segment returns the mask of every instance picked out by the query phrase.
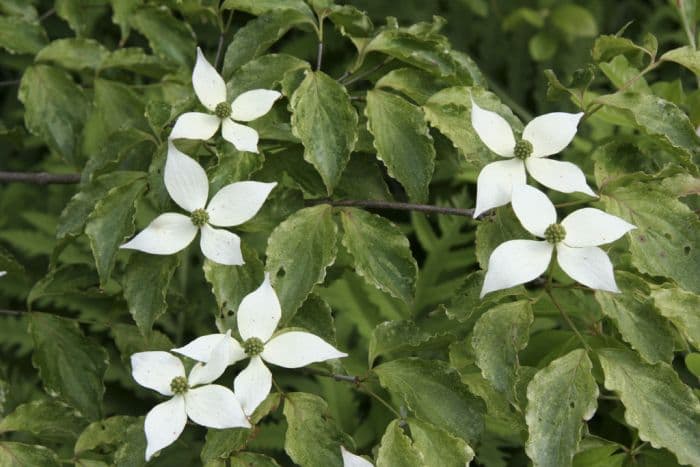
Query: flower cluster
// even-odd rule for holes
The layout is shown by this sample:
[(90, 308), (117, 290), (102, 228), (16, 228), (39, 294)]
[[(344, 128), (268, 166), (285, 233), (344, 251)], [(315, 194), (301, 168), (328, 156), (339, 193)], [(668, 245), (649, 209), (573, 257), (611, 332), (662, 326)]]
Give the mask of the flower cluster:
[(244, 265), (240, 245), (240, 238), (229, 231), (212, 227), (230, 227), (240, 225), (255, 216), (276, 184), (251, 181), (233, 183), (224, 187), (212, 197), (208, 204), (209, 182), (205, 171), (196, 161), (176, 148), (172, 141), (176, 139), (210, 139), (222, 126), (222, 136), (239, 150), (257, 153), (258, 134), (255, 130), (234, 121), (251, 121), (265, 115), (281, 95), (278, 91), (258, 89), (242, 93), (229, 104), (227, 99), (225, 82), (197, 48), (197, 60), (192, 77), (194, 91), (202, 105), (215, 115), (193, 112), (185, 113), (178, 118), (169, 137), (167, 156), (164, 173), (165, 186), (172, 200), (190, 214), (167, 213), (160, 215), (143, 230), (120, 248), (137, 250), (153, 254), (168, 255), (182, 250), (192, 242), (198, 231), (201, 231), (200, 247), (204, 255), (214, 262), (226, 265)]
[(509, 288), (535, 279), (546, 271), (556, 249), (557, 261), (562, 270), (579, 283), (595, 289), (618, 292), (610, 259), (599, 246), (616, 240), (636, 227), (621, 219), (594, 208), (586, 208), (573, 212), (558, 224), (555, 207), (543, 192), (527, 184), (526, 172), (544, 186), (565, 193), (579, 192), (592, 196), (597, 196), (586, 182), (584, 173), (573, 163), (551, 160), (546, 158), (563, 150), (574, 138), (582, 113), (574, 114), (559, 112), (546, 114), (535, 118), (525, 126), (521, 138), (517, 141), (508, 122), (498, 114), (481, 108), (472, 100), (471, 123), (476, 133), (488, 148), (508, 160), (494, 162), (485, 166), (478, 177), (475, 217), (490, 209), (511, 203), (516, 216), (526, 230), (545, 241), (513, 240), (504, 242), (492, 252), (481, 293), (481, 297), (493, 291)]
[[(192, 422), (211, 428), (251, 427), (249, 418), (271, 390), (272, 374), (264, 362), (287, 368), (297, 368), (313, 363), (347, 356), (317, 336), (298, 330), (275, 332), (282, 315), (281, 305), (271, 283), (267, 273), (262, 285), (243, 299), (236, 314), (241, 343), (231, 336), (231, 332), (201, 336), (182, 348), (171, 349), (198, 362), (187, 376), (182, 362), (169, 352), (157, 351), (136, 353), (131, 356), (132, 372), (135, 382), (172, 398), (156, 406), (147, 414), (144, 428), (147, 441), (146, 460), (178, 438), (184, 429), (188, 416)], [(189, 112), (178, 117), (169, 138), (163, 182), (172, 200), (190, 215), (163, 213), (155, 219), (142, 231), (120, 247), (161, 255), (173, 254), (185, 248), (201, 232), (200, 247), (205, 256), (216, 263), (233, 266), (244, 264), (239, 237), (231, 232), (215, 227), (230, 227), (240, 225), (255, 216), (276, 184), (247, 181), (228, 184), (209, 199), (209, 181), (203, 167), (172, 144), (175, 139), (210, 139), (221, 125), (223, 137), (241, 151), (257, 152), (258, 135), (255, 130), (235, 122), (253, 120), (267, 113), (281, 94), (277, 91), (258, 89), (242, 93), (229, 104), (223, 79), (197, 48), (197, 61), (192, 77), (194, 90), (201, 104), (213, 114)], [(248, 366), (235, 377), (233, 390), (211, 383), (222, 375), (226, 368), (245, 358), (251, 358)]]
[[(298, 368), (314, 363), (348, 356), (317, 336), (298, 330), (276, 331), (282, 314), (279, 300), (266, 273), (262, 286), (242, 299), (237, 312), (237, 326), (242, 342), (233, 338), (230, 330), (223, 334), (213, 334), (200, 337), (185, 346), (172, 351), (198, 361), (186, 378), (181, 360), (167, 352), (143, 352), (134, 354), (131, 359), (134, 378), (139, 384), (173, 398), (154, 407), (146, 416), (145, 431), (147, 442), (146, 461), (158, 451), (174, 442), (182, 432), (188, 416), (194, 423), (213, 428), (251, 427), (249, 418), (270, 392), (272, 384), (272, 374), (264, 362), (286, 368)], [(221, 376), (226, 368), (246, 358), (250, 358), (249, 365), (234, 378), (233, 392), (224, 386), (209, 384)]]

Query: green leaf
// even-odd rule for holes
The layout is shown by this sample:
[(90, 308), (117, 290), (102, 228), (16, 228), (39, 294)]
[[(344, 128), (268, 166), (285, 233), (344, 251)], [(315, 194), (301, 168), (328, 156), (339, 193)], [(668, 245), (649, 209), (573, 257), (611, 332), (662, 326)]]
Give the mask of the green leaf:
[(558, 44), (556, 36), (555, 36), (548, 31), (540, 31), (532, 36), (528, 42), (528, 46), (529, 52), (532, 58), (537, 61), (546, 61), (552, 59), (558, 48)]
[(121, 355), (122, 360), (126, 365), (130, 364), (130, 359), (131, 355), (138, 352), (158, 350), (168, 351), (175, 346), (168, 336), (156, 330), (152, 330), (150, 334), (144, 337), (136, 325), (118, 323), (111, 326), (110, 331), (113, 337), (115, 344)]
[(39, 52), (35, 58), (35, 62), (45, 62), (56, 65), (69, 70), (78, 71), (82, 71), (88, 69), (94, 70), (99, 68), (102, 62), (109, 53), (107, 49), (98, 42), (92, 39), (67, 38), (53, 41)]
[(233, 428), (231, 429), (211, 429), (207, 430), (206, 439), (201, 451), (201, 458), (203, 465), (218, 459), (230, 456), (234, 452), (244, 448), (251, 434), (251, 430), (242, 428)]
[(472, 338), (472, 346), (474, 350), (476, 364), (481, 370), (483, 376), (499, 391), (505, 393), (511, 402), (516, 400), (515, 386), (519, 370), (518, 352), (527, 346), (530, 328), (534, 319), (530, 302), (524, 300), (495, 306), (481, 316), (474, 327)]
[(107, 55), (101, 64), (101, 69), (106, 70), (116, 68), (126, 70), (146, 76), (158, 79), (168, 72), (172, 71), (176, 68), (173, 64), (164, 61), (153, 55), (146, 54), (143, 49), (135, 47), (129, 47), (116, 50)]
[(291, 55), (283, 54), (268, 54), (256, 58), (246, 63), (232, 73), (230, 79), (227, 83), (227, 94), (230, 96), (236, 96), (246, 91), (259, 88), (272, 89), (279, 83), (283, 82), (285, 74), (310, 69), (308, 62), (299, 59)]
[(700, 298), (697, 294), (690, 293), (679, 288), (664, 288), (652, 291), (651, 296), (657, 308), (662, 315), (668, 319), (695, 348), (700, 349)]
[(471, 447), (463, 440), (453, 436), (444, 430), (432, 424), (417, 419), (409, 418), (408, 424), (413, 442), (413, 447), (420, 453), (422, 461), (421, 466), (426, 467), (461, 467), (468, 466), (473, 459), (475, 454)]
[(25, 444), (17, 442), (3, 441), (0, 444), (0, 466), (5, 467), (60, 467), (60, 463), (58, 457), (54, 452), (43, 446)]
[(115, 262), (115, 258), (120, 246), (134, 231), (135, 201), (144, 193), (146, 186), (146, 179), (139, 179), (129, 184), (111, 189), (96, 205), (93, 211), (88, 218), (85, 228), (86, 235), (88, 236), (102, 287), (108, 282)]
[(286, 34), (291, 28), (309, 24), (315, 27), (313, 19), (300, 11), (293, 9), (274, 9), (262, 14), (258, 17), (248, 22), (236, 32), (225, 53), (223, 65), (222, 75), (225, 80), (229, 79), (234, 71), (251, 60), (261, 55)]
[(343, 465), (340, 446), (344, 446), (349, 449), (354, 449), (354, 444), (350, 438), (339, 429), (335, 421), (328, 416), (328, 404), (318, 396), (306, 393), (297, 392), (285, 394), (284, 415), (288, 425), (283, 448), (295, 464), (303, 466), (341, 467)]
[(647, 361), (653, 363), (662, 361), (669, 362), (673, 359), (674, 341), (674, 336), (667, 321), (657, 311), (650, 296), (650, 288), (643, 280), (632, 274), (620, 271), (616, 276), (616, 281), (622, 293), (613, 293), (601, 291), (595, 291), (595, 296), (604, 314), (613, 320), (623, 339)]
[(341, 218), (343, 229), (343, 244), (354, 259), (355, 271), (372, 285), (408, 303), (412, 301), (418, 272), (417, 264), (411, 253), (409, 241), (397, 226), (380, 216), (355, 208), (346, 208), (341, 211)]
[(27, 68), (22, 78), (19, 90), (19, 99), (25, 106), (25, 125), (29, 131), (43, 139), (49, 147), (69, 163), (77, 165), (80, 159), (78, 155), (79, 139), (87, 113), (87, 101), (81, 88), (77, 86), (66, 72), (50, 66), (42, 65), (35, 65)]
[(55, 4), (56, 14), (67, 22), (72, 30), (75, 31), (78, 37), (84, 37), (92, 34), (99, 20), (107, 11), (107, 0), (56, 0)]
[(153, 52), (162, 59), (184, 66), (191, 70), (194, 63), (196, 45), (193, 32), (188, 24), (174, 17), (168, 8), (162, 7), (151, 6), (139, 8), (129, 16), (130, 25), (146, 37)]
[(622, 54), (626, 55), (644, 53), (650, 53), (629, 39), (615, 35), (602, 35), (596, 39), (592, 51), (593, 60), (597, 62), (603, 61), (607, 61), (617, 56)]
[(409, 351), (414, 351), (419, 348), (429, 346), (433, 343), (441, 341), (440, 335), (426, 331), (420, 327), (412, 320), (390, 320), (379, 324), (375, 328), (372, 333), (369, 344), (368, 366), (371, 368), (378, 356), (394, 352)]
[(336, 341), (335, 329), (331, 307), (324, 300), (317, 296), (312, 294), (307, 299), (289, 323), (289, 327), (301, 328), (324, 339), (327, 342), (335, 345)]
[(665, 448), (675, 454), (681, 464), (696, 464), (700, 458), (700, 445), (697, 441), (697, 433), (700, 433), (700, 402), (690, 389), (680, 379), (672, 367), (665, 363), (645, 364), (633, 352), (617, 349), (602, 349), (597, 353), (605, 376), (605, 387), (618, 394), (625, 408), (625, 422), (638, 430), (639, 439), (649, 442), (654, 448)]
[(370, 35), (373, 29), (373, 25), (371, 20), (367, 14), (350, 5), (332, 5), (329, 12), (326, 16), (338, 29), (342, 35), (354, 37), (366, 37)]
[(0, 13), (11, 16), (14, 16), (29, 20), (36, 20), (38, 16), (36, 9), (32, 4), (22, 0), (0, 0)]
[(297, 211), (278, 226), (270, 235), (267, 247), (267, 269), (271, 276), (282, 306), (283, 323), (291, 319), (316, 284), (322, 283), (326, 274), (326, 268), (335, 262), (337, 249), (336, 245), (337, 227), (332, 216), (332, 208), (326, 204)]
[(367, 91), (367, 105), (365, 111), (367, 119), (367, 128), (374, 138), (374, 146), (377, 151), (377, 156), (386, 166), (390, 175), (401, 183), (411, 200), (422, 202), (428, 199), (428, 189), (435, 166), (435, 149), (422, 110), (399, 96), (378, 90)]
[(97, 448), (105, 446), (117, 446), (125, 439), (127, 429), (136, 422), (135, 417), (123, 416), (114, 416), (106, 419), (94, 422), (85, 428), (76, 442), (74, 448), (74, 453), (78, 455), (83, 452), (95, 450)]
[(700, 51), (698, 51), (689, 46), (684, 46), (669, 51), (663, 54), (660, 58), (661, 61), (669, 61), (677, 63), (685, 67), (691, 71), (697, 76), (700, 76)]
[(476, 169), (480, 169), (489, 162), (495, 160), (495, 156), (483, 144), (471, 125), (471, 102), (472, 98), (483, 108), (496, 112), (506, 119), (514, 130), (522, 132), (522, 124), (509, 108), (502, 103), (495, 94), (476, 87), (450, 87), (435, 94), (422, 106), (429, 124), (437, 129), (451, 141), (468, 163)]
[(629, 235), (632, 264), (641, 272), (654, 276), (664, 276), (674, 279), (682, 288), (700, 294), (700, 263), (697, 259), (697, 252), (700, 252), (700, 237), (697, 233), (700, 229), (700, 222), (696, 214), (685, 204), (677, 200), (655, 182), (645, 183), (633, 182), (622, 186), (617, 186), (601, 195), (601, 199), (608, 213), (619, 216), (637, 226)]
[(526, 446), (528, 456), (536, 466), (549, 467), (571, 466), (573, 457), (577, 451), (585, 421), (589, 420), (595, 413), (599, 391), (592, 373), (592, 363), (583, 349), (577, 349), (551, 362), (548, 366), (537, 372), (527, 388), (527, 404), (526, 420), (529, 430), (529, 436)]
[(122, 284), (124, 296), (132, 316), (142, 334), (148, 335), (157, 318), (165, 312), (167, 308), (166, 298), (170, 282), (179, 263), (178, 256), (174, 255), (168, 256), (163, 256), (143, 254), (132, 254), (125, 270)]
[(494, 216), (489, 216), (484, 219), (479, 224), (476, 231), (476, 256), (479, 264), (482, 269), (487, 269), (490, 256), (494, 249), (503, 242), (514, 239), (524, 239), (531, 238), (531, 234), (524, 229), (510, 207), (503, 208), (496, 208)]
[(31, 314), (29, 327), (34, 343), (34, 350), (32, 358), (33, 366), (38, 369), (46, 391), (53, 396), (57, 396), (73, 407), (79, 410), (88, 420), (100, 419), (102, 399), (104, 391), (103, 379), (108, 363), (107, 352), (100, 346), (87, 339), (74, 321), (54, 315), (35, 312)]
[(447, 82), (428, 73), (422, 70), (411, 68), (399, 68), (391, 71), (380, 78), (375, 85), (376, 88), (390, 88), (402, 93), (411, 99), (419, 105), (425, 104), (432, 95), (447, 87)]
[(358, 137), (358, 116), (351, 103), (346, 89), (335, 80), (323, 72), (307, 72), (305, 79), (291, 97), (290, 103), (293, 113), (291, 122), (294, 135), (300, 138), (305, 148), (304, 159), (313, 165), (321, 176), (329, 194), (333, 192), (347, 164)]
[(410, 438), (405, 434), (398, 421), (394, 420), (388, 425), (382, 440), (377, 456), (376, 467), (391, 467), (395, 466), (410, 467), (419, 467), (423, 466), (421, 455), (412, 444)]
[(458, 373), (441, 360), (426, 360), (415, 358), (408, 358), (390, 361), (372, 369), (379, 378), (381, 384), (395, 397), (403, 401), (409, 409), (414, 412), (417, 418), (427, 421), (469, 442), (477, 439), (483, 428), (485, 407), (482, 401), (470, 393), (466, 386), (462, 384)]
[(240, 452), (230, 458), (231, 463), (231, 467), (248, 467), (252, 466), (259, 467), (279, 467), (279, 464), (274, 459), (263, 454), (248, 452)]
[(304, 0), (225, 0), (221, 7), (223, 9), (231, 9), (243, 11), (258, 16), (274, 10), (282, 10), (291, 9), (303, 14), (312, 19), (316, 17)]
[[(691, 157), (700, 152), (700, 141), (687, 115), (674, 104), (663, 99), (650, 94), (641, 94), (629, 92), (605, 95), (598, 97), (597, 100), (610, 108), (618, 110), (619, 115), (623, 117), (630, 125), (639, 129), (649, 136), (668, 147)], [(696, 155), (694, 160), (698, 160)]]
[(37, 22), (17, 17), (10, 17), (0, 16), (0, 46), (9, 52), (15, 54), (35, 54), (41, 50), (48, 42), (46, 33), (40, 24)]
[(40, 438), (68, 442), (76, 439), (86, 423), (74, 409), (56, 400), (44, 399), (22, 404), (0, 421), (0, 433), (16, 431), (29, 432)]
[(598, 34), (598, 30), (596, 22), (589, 10), (578, 5), (572, 4), (563, 4), (555, 6), (551, 13), (550, 20), (554, 26), (566, 35), (573, 37), (593, 37)]
[(67, 264), (50, 271), (47, 275), (36, 283), (29, 292), (27, 298), (27, 303), (30, 308), (33, 302), (40, 298), (50, 298), (68, 296), (74, 294), (97, 296), (98, 292), (99, 281), (94, 270), (85, 264)]
[(228, 329), (236, 329), (237, 325), (233, 316), (243, 298), (259, 287), (263, 279), (264, 266), (253, 250), (250, 249), (243, 244), (242, 249), (245, 264), (241, 266), (228, 266), (205, 260), (203, 269), (206, 280), (211, 285), (211, 290), (215, 297), (219, 310), (217, 323)]

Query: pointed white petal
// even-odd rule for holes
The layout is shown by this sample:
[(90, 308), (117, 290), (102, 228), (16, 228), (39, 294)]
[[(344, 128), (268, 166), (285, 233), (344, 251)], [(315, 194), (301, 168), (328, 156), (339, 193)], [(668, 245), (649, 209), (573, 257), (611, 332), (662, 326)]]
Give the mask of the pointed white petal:
[(276, 182), (272, 183), (266, 183), (251, 181), (244, 181), (230, 184), (224, 187), (213, 196), (207, 208), (209, 216), (209, 222), (211, 225), (227, 227), (239, 225), (249, 220), (256, 215), (267, 198), (272, 189), (276, 186)]
[(513, 240), (502, 243), (490, 255), (488, 268), (480, 296), (481, 298), (490, 292), (508, 288), (531, 281), (545, 272), (550, 262), (553, 245), (543, 241), (521, 240)]
[(185, 407), (187, 414), (191, 420), (200, 425), (212, 428), (222, 429), (229, 428), (242, 427), (247, 428), (251, 426), (246, 418), (239, 402), (234, 393), (229, 389), (223, 386), (212, 384), (188, 390), (185, 394)]
[(252, 121), (268, 113), (276, 100), (282, 96), (280, 92), (264, 89), (255, 89), (243, 93), (236, 97), (232, 103), (232, 112), (231, 119), (238, 121)]
[(197, 48), (197, 58), (192, 77), (192, 82), (194, 90), (201, 103), (213, 112), (218, 104), (226, 101), (226, 86), (224, 81), (213, 66), (207, 60), (199, 48)]
[[(208, 362), (214, 348), (222, 339), (226, 338), (226, 334), (210, 334), (195, 339), (185, 346), (172, 349), (172, 351), (188, 357), (200, 362)], [(229, 347), (229, 358), (228, 365), (231, 365), (241, 360), (246, 356), (240, 344), (233, 338), (228, 336), (227, 340)]]
[(208, 225), (204, 225), (201, 229), (201, 236), (200, 243), (201, 249), (204, 255), (211, 260), (217, 263), (227, 265), (242, 265), (244, 262), (240, 247), (240, 237), (228, 231), (220, 229), (214, 229)]
[(206, 173), (199, 163), (180, 151), (169, 140), (168, 145), (168, 152), (164, 172), (164, 182), (167, 190), (173, 201), (188, 212), (205, 207), (208, 196), (208, 181)]
[(573, 279), (586, 286), (595, 289), (613, 292), (620, 292), (615, 281), (612, 263), (606, 253), (598, 247), (571, 248), (561, 243), (557, 245), (557, 261), (562, 270)]
[(471, 119), (472, 126), (483, 143), (493, 152), (503, 157), (513, 157), (513, 152), (516, 142), (511, 128), (508, 122), (498, 114), (481, 108), (472, 100)]
[(562, 225), (566, 231), (565, 244), (572, 247), (582, 247), (595, 246), (612, 242), (618, 239), (631, 230), (637, 227), (618, 217), (594, 208), (583, 208), (570, 214), (562, 221)]
[(523, 131), (522, 138), (530, 142), (533, 146), (532, 157), (544, 157), (558, 153), (568, 146), (576, 134), (578, 124), (584, 113), (575, 114), (560, 112), (555, 112), (542, 115), (535, 118), (527, 124)]
[(504, 205), (511, 201), (512, 191), (512, 186), (526, 183), (526, 176), (524, 164), (521, 160), (515, 159), (497, 161), (486, 165), (481, 171), (478, 177), (477, 184), (477, 199), (474, 213), (474, 217), (477, 217), (484, 212), (490, 209)]
[(180, 435), (184, 429), (187, 419), (185, 408), (185, 404), (183, 396), (178, 395), (167, 401), (159, 404), (149, 411), (145, 419), (144, 428), (147, 444), (145, 455), (145, 460), (148, 461), (157, 452), (173, 443)]
[(0, 271), (0, 277), (2, 277), (6, 275), (7, 273), (7, 271)]
[(598, 197), (595, 193), (588, 185), (584, 174), (579, 167), (572, 163), (544, 158), (538, 158), (530, 157), (525, 162), (528, 171), (533, 178), (542, 184), (557, 191), (565, 193), (581, 192), (594, 197)]
[(341, 445), (341, 451), (343, 462), (343, 467), (374, 467), (373, 464), (362, 457), (354, 454), (348, 451)]
[(177, 120), (170, 134), (169, 139), (181, 139), (208, 140), (215, 134), (221, 124), (221, 120), (215, 115), (196, 112), (188, 112), (181, 115)]
[(147, 227), (128, 242), (120, 246), (120, 248), (127, 249), (132, 249), (148, 253), (162, 255), (167, 255), (175, 253), (185, 248), (193, 240), (197, 233), (197, 227), (193, 225), (189, 217), (175, 213), (166, 213), (159, 216), (150, 223)]
[(244, 340), (252, 337), (256, 337), (264, 342), (269, 340), (277, 326), (281, 317), (281, 306), (277, 295), (271, 284), (269, 273), (265, 273), (263, 283), (254, 291), (244, 297), (239, 306), (237, 313), (237, 321), (239, 333)]
[(310, 333), (298, 331), (291, 331), (279, 334), (275, 336), (267, 343), (261, 355), (264, 360), (270, 363), (287, 368), (297, 368), (305, 366), (315, 362), (319, 362), (344, 357), (348, 355), (340, 351), (332, 346), (316, 335)]
[(512, 207), (517, 217), (525, 229), (534, 235), (544, 238), (544, 233), (547, 227), (557, 222), (555, 207), (546, 195), (541, 191), (529, 185), (520, 185), (513, 188), (513, 194)]
[(237, 375), (234, 381), (234, 391), (246, 415), (250, 416), (254, 411), (270, 393), (272, 382), (272, 374), (259, 356), (253, 356), (247, 367)]
[(217, 344), (213, 348), (207, 363), (197, 363), (190, 372), (188, 379), (189, 386), (193, 387), (198, 385), (211, 383), (222, 375), (229, 363), (230, 357), (230, 329)]
[(255, 153), (259, 153), (257, 146), (259, 138), (257, 131), (252, 128), (236, 123), (229, 118), (222, 121), (222, 137), (234, 145), (237, 150)]
[(142, 386), (156, 391), (164, 395), (173, 395), (170, 384), (175, 377), (185, 377), (185, 372), (184, 367), (180, 359), (165, 351), (149, 351), (136, 353), (131, 356), (132, 375), (135, 381)]

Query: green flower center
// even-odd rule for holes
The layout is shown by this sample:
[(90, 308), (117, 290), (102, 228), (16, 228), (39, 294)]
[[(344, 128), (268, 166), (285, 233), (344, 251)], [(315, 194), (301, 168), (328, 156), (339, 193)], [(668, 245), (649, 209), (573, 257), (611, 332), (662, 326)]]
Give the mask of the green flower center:
[(532, 144), (528, 140), (521, 140), (516, 143), (514, 150), (514, 157), (521, 160), (525, 160), (532, 154), (533, 148)]
[(200, 227), (204, 226), (209, 220), (209, 216), (207, 212), (203, 209), (197, 209), (192, 211), (190, 217), (191, 221), (195, 226)]
[(556, 244), (564, 240), (565, 236), (566, 236), (566, 232), (562, 225), (554, 223), (548, 226), (544, 233), (545, 240), (552, 244)]
[(170, 384), (171, 390), (174, 394), (184, 394), (188, 389), (188, 383), (186, 378), (182, 376), (177, 377), (173, 378)]
[(255, 337), (252, 337), (243, 342), (243, 347), (245, 354), (251, 357), (258, 355), (263, 351), (264, 347), (264, 343), (260, 339)]
[(222, 102), (217, 105), (215, 109), (215, 113), (220, 119), (224, 119), (229, 117), (231, 114), (232, 110), (231, 109), (231, 105), (226, 102)]

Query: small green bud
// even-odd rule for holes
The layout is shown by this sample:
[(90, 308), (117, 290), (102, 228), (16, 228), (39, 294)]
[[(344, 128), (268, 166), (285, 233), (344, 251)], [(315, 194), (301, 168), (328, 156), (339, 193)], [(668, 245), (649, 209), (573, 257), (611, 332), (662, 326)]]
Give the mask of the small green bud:
[(566, 232), (562, 225), (554, 223), (548, 226), (544, 233), (545, 240), (550, 243), (555, 244), (559, 243), (559, 242), (563, 241), (566, 236)]
[(172, 379), (170, 386), (171, 390), (174, 394), (184, 394), (188, 389), (188, 383), (186, 378), (182, 376), (179, 376)]
[(255, 337), (252, 337), (243, 342), (243, 347), (244, 351), (248, 356), (252, 357), (260, 354), (264, 349), (264, 343), (260, 339)]
[(209, 220), (209, 216), (207, 212), (203, 209), (197, 209), (192, 212), (190, 217), (191, 221), (195, 226), (200, 227), (204, 226)]
[(513, 152), (516, 158), (523, 161), (529, 157), (532, 152), (532, 143), (525, 139), (522, 139), (516, 143)]
[(231, 109), (231, 105), (226, 102), (222, 102), (217, 105), (215, 109), (215, 113), (220, 119), (224, 119), (230, 117), (232, 111)]

